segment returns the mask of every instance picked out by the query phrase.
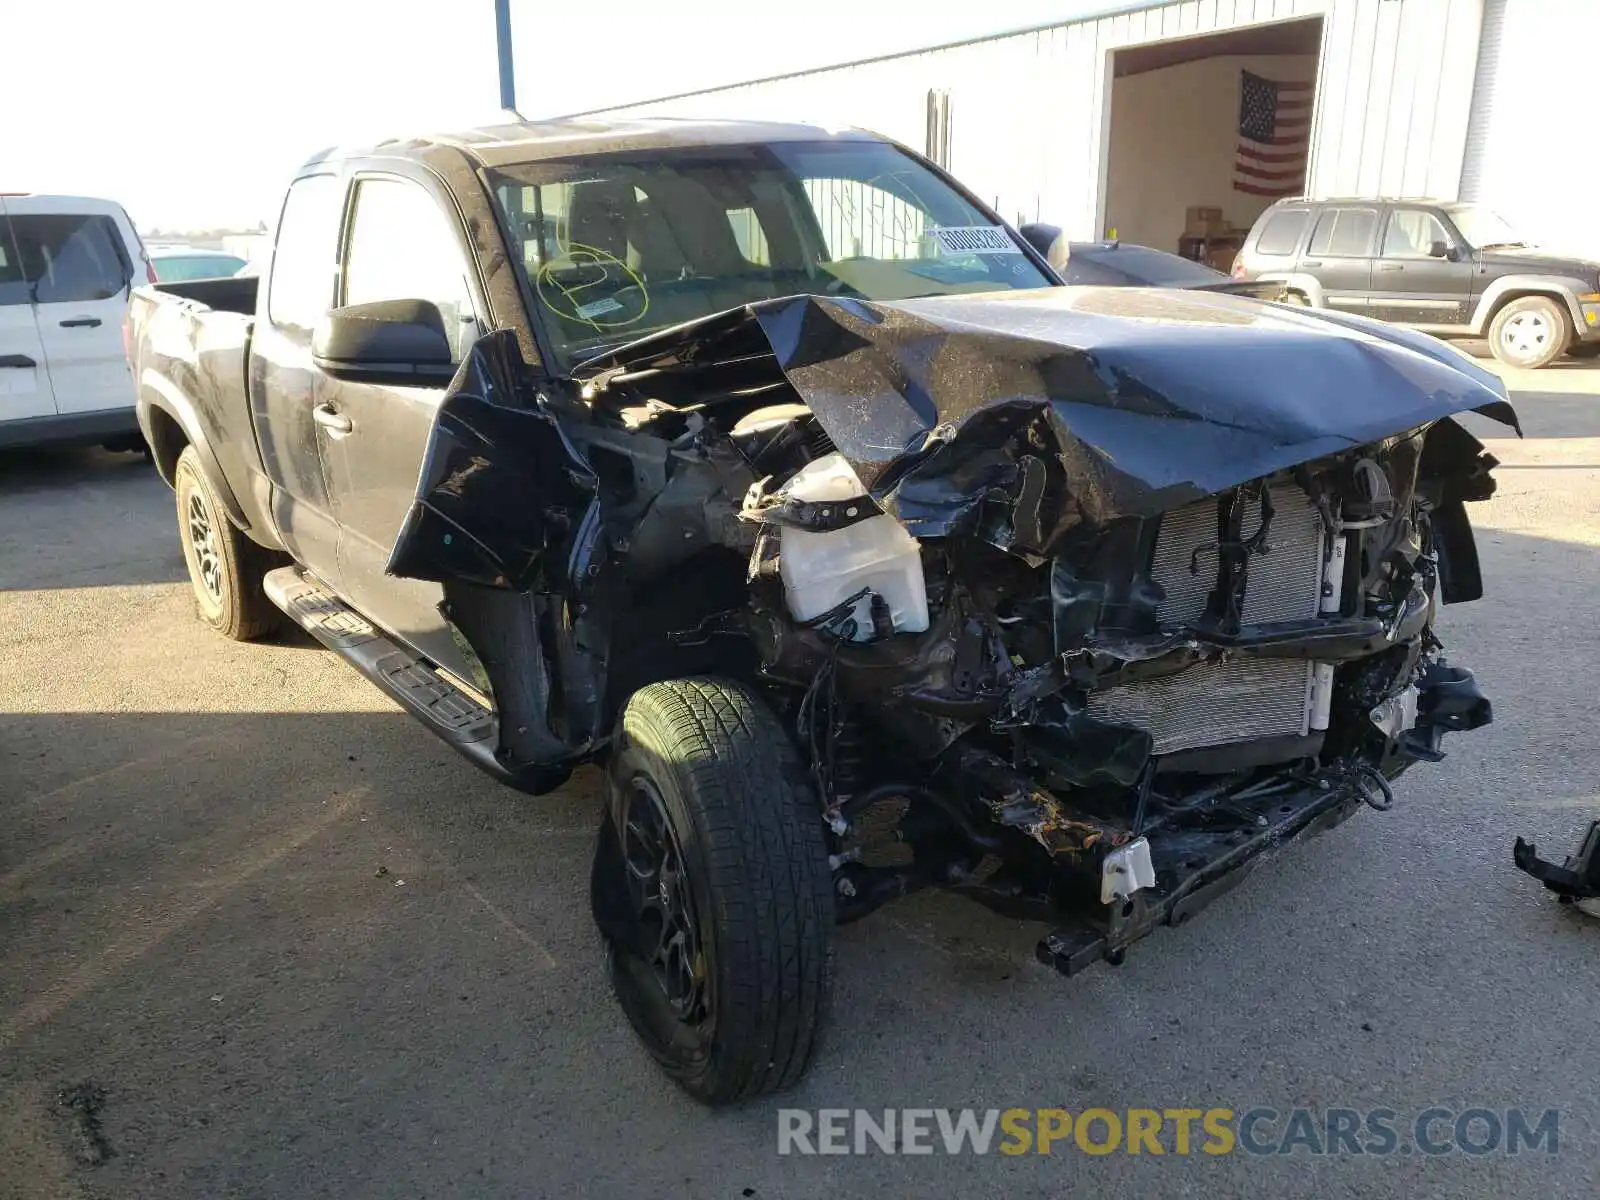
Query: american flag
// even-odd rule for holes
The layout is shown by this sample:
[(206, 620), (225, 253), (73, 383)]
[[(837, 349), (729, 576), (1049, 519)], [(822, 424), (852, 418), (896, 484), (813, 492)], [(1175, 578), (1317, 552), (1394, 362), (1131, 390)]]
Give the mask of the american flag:
[(1294, 195), (1303, 191), (1309, 133), (1313, 85), (1308, 82), (1272, 81), (1244, 70), (1241, 75), (1238, 141), (1232, 189), (1257, 196), (1278, 197)]

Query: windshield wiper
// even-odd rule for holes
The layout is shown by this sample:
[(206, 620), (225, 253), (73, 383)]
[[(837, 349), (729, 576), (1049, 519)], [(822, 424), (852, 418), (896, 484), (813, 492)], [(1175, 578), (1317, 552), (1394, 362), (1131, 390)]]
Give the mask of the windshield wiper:
[(1487, 250), (1507, 248), (1524, 248), (1529, 244), (1524, 241), (1510, 241), (1506, 242), (1497, 242), (1487, 243), (1479, 247), (1480, 250)]

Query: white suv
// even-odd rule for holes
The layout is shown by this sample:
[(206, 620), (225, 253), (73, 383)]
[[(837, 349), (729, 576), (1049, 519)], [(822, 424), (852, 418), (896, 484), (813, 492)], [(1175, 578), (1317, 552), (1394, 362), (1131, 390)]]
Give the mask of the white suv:
[(0, 447), (63, 441), (99, 442), (115, 449), (140, 448), (132, 385), (122, 334), (131, 286), (156, 280), (136, 230), (122, 206), (109, 200), (68, 196), (0, 194)]

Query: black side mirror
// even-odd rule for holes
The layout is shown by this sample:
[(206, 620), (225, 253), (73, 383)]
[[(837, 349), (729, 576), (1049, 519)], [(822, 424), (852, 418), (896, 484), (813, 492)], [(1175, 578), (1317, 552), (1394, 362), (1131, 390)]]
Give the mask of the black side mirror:
[(1430, 244), (1429, 257), (1453, 260), (1454, 256), (1453, 249), (1449, 244), (1443, 241), (1434, 241)]
[(1070, 255), (1070, 245), (1060, 227), (1044, 223), (1031, 223), (1020, 226), (1018, 232), (1059, 274), (1065, 271)]
[(361, 382), (427, 386), (447, 382), (456, 372), (440, 309), (428, 300), (387, 300), (346, 306), (329, 311), (317, 324), (312, 339), (312, 358), (317, 367), (335, 378)]

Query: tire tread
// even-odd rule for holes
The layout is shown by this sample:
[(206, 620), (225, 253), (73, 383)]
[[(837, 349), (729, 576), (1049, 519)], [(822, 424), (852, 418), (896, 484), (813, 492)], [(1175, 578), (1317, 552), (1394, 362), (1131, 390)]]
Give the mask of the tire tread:
[(791, 1086), (804, 1074), (818, 1047), (831, 997), (833, 896), (820, 815), (795, 748), (773, 712), (755, 690), (741, 683), (718, 678), (692, 678), (650, 684), (632, 697), (623, 715), (623, 736), (628, 743), (657, 750), (677, 776), (692, 810), (713, 905), (720, 968), (717, 1044), (701, 1080), (679, 1079), (696, 1094), (712, 1103), (742, 1100)]
[(234, 525), (221, 504), (192, 447), (186, 446), (178, 457), (174, 475), (180, 537), (185, 543), (185, 557), (188, 562), (187, 521), (184, 509), (186, 488), (192, 487), (203, 494), (219, 542), (226, 584), (231, 602), (216, 621), (201, 615), (208, 624), (233, 641), (254, 641), (278, 630), (286, 619), (267, 596), (261, 582), (268, 571), (288, 561), (287, 556), (257, 544)]

